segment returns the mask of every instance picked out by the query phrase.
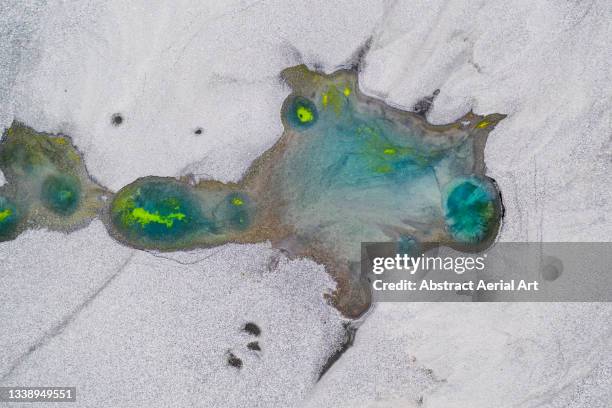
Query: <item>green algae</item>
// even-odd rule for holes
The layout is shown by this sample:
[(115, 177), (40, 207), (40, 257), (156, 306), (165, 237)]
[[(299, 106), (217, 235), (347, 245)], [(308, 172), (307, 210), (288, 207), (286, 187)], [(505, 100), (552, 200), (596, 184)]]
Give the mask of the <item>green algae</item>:
[(19, 223), (21, 218), (18, 210), (16, 206), (12, 201), (5, 197), (0, 196), (0, 241), (8, 240), (14, 238)]

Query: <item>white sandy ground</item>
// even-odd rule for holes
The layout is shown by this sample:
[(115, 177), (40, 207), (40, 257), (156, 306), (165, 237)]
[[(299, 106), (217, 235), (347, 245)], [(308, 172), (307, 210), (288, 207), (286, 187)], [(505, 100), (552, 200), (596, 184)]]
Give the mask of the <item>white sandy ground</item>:
[[(306, 59), (330, 68), (341, 64), (364, 42), (383, 12), (380, 8), (364, 13), (352, 13), (350, 1), (333, 2), (321, 1), (306, 6), (298, 2), (226, 1), (220, 2), (164, 1), (129, 1), (48, 4), (48, 10), (40, 13), (39, 30), (33, 37), (35, 51), (23, 56), (23, 68), (16, 74), (10, 97), (16, 117), (36, 128), (69, 133), (85, 153), (89, 171), (108, 188), (118, 189), (139, 177), (153, 174), (175, 176), (189, 165), (187, 171), (225, 181), (237, 180), (252, 161), (275, 142), (282, 131), (279, 110), (289, 91), (279, 81), (280, 70)], [(124, 122), (119, 128), (111, 126), (111, 115), (117, 112), (123, 114)], [(204, 130), (201, 136), (193, 134), (198, 126)], [(10, 121), (12, 115), (4, 115), (4, 121)]]
[[(78, 407), (247, 407), (295, 406), (306, 397), (327, 357), (343, 336), (342, 320), (336, 310), (326, 305), (322, 295), (333, 289), (333, 283), (322, 267), (308, 260), (289, 261), (267, 245), (232, 246), (177, 254), (153, 254), (122, 247), (108, 238), (102, 224), (96, 220), (90, 227), (68, 236), (42, 231), (32, 231), (3, 247), (0, 292), (3, 300), (1, 341), (3, 345), (1, 383), (5, 385), (42, 384), (69, 384), (77, 387)], [(246, 322), (255, 322), (261, 330), (261, 336), (250, 335), (242, 330)], [(243, 360), (241, 370), (227, 365), (229, 351)], [(258, 340), (261, 351), (248, 350), (247, 343)]]
[[(277, 79), (282, 68), (302, 62), (330, 72), (348, 60), (367, 38), (373, 38), (360, 73), (362, 90), (401, 107), (410, 107), (420, 98), (441, 89), (428, 119), (436, 124), (453, 120), (471, 109), (479, 113), (501, 112), (510, 115), (491, 133), (486, 151), (487, 172), (500, 184), (507, 212), (500, 239), (510, 241), (610, 241), (612, 135), (611, 3), (607, 1), (564, 2), (536, 1), (290, 2), (286, 1), (166, 2), (149, 1), (77, 3), (51, 2), (43, 8), (32, 2), (0, 0), (0, 63), (0, 125), (8, 126), (15, 117), (40, 130), (69, 133), (83, 152), (92, 176), (114, 190), (144, 175), (188, 174), (236, 181), (253, 159), (277, 140), (281, 132), (280, 105), (289, 91)], [(337, 344), (341, 319), (319, 297), (331, 285), (327, 276), (310, 262), (283, 263), (277, 273), (265, 273), (271, 250), (265, 245), (223, 247), (215, 256), (187, 265), (118, 246), (98, 223), (68, 236), (44, 231), (28, 232), (14, 242), (0, 244), (1, 339), (3, 383), (78, 385), (80, 406), (171, 406), (356, 407), (608, 407), (612, 379), (610, 306), (606, 304), (417, 304), (381, 304), (372, 311), (358, 331), (355, 343), (317, 385), (314, 373)], [(245, 353), (246, 336), (238, 330), (246, 318), (262, 324), (262, 357)], [(230, 348), (246, 360), (240, 372), (224, 365), (223, 353)], [(176, 255), (185, 264), (208, 256), (215, 250)], [(109, 119), (115, 111), (124, 115), (124, 124), (113, 128)], [(180, 390), (174, 396), (158, 388), (167, 384)]]
[(69, 323), (66, 318), (79, 309), (85, 299), (92, 296), (108, 281), (112, 279), (118, 269), (127, 261), (133, 250), (116, 244), (108, 235), (102, 223), (98, 221), (89, 228), (74, 233), (70, 235), (40, 231), (27, 231), (15, 240), (0, 244), (0, 319), (2, 323), (0, 333), (0, 379), (8, 374), (12, 367), (20, 363), (20, 358), (28, 353), (30, 347), (38, 344), (39, 340), (55, 334), (54, 329)]
[(610, 341), (612, 310), (607, 304), (455, 304), (425, 303), (416, 305), (384, 303), (377, 306), (357, 333), (355, 344), (318, 384), (305, 407), (445, 407), (607, 407), (612, 397), (610, 378), (612, 367), (611, 345)]

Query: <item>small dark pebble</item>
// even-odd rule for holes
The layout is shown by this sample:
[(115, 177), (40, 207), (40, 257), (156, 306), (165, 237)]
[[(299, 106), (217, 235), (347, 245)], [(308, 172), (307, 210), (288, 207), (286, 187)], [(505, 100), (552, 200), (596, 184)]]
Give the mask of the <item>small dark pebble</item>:
[(258, 342), (256, 340), (255, 342), (251, 342), (247, 344), (247, 348), (254, 351), (261, 351), (261, 347), (260, 347)]
[(243, 329), (246, 332), (250, 334), (255, 336), (259, 336), (261, 334), (261, 330), (255, 323), (249, 322), (247, 323), (246, 323)]
[(123, 122), (123, 117), (118, 113), (117, 113), (112, 116), (112, 123), (114, 126), (118, 126), (122, 124)]
[(193, 132), (197, 135), (201, 135), (203, 131), (202, 132), (202, 128), (198, 128)]
[(233, 354), (234, 353), (229, 352), (227, 361), (229, 365), (238, 369), (241, 369), (243, 364), (242, 360)]

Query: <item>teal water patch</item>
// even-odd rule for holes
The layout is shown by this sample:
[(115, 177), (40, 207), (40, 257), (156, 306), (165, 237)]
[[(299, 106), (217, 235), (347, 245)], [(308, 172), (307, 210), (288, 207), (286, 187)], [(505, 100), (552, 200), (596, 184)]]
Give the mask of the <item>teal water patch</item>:
[[(273, 172), (269, 174), (271, 188), (277, 185), (276, 198), (284, 204), (282, 218), (292, 225), (303, 241), (314, 241), (315, 245), (330, 248), (341, 257), (350, 259), (358, 256), (356, 243), (371, 241), (400, 241), (407, 236), (417, 244), (433, 242), (470, 249), (482, 244), (493, 237), (499, 197), (492, 192), (489, 196), (490, 214), (474, 214), (472, 218), (450, 215), (451, 228), (446, 228), (447, 219), (444, 186), (454, 179), (481, 174), (485, 166), (480, 162), (487, 134), (503, 116), (491, 115), (485, 118), (470, 114), (450, 125), (436, 126), (429, 124), (420, 116), (393, 108), (359, 93), (353, 72), (343, 71), (326, 77), (298, 67), (285, 73), (295, 93), (288, 97), (283, 112), (286, 132), (281, 142), (284, 151), (277, 156)], [(309, 111), (316, 112), (316, 122), (306, 127), (296, 120), (296, 110), (307, 105)], [(481, 211), (479, 206), (467, 205), (462, 212)], [(467, 223), (482, 221), (480, 229)]]
[(411, 181), (429, 172), (440, 154), (427, 146), (419, 146), (417, 136), (396, 127), (382, 118), (355, 110), (353, 105), (348, 100), (340, 116), (332, 111), (323, 112), (317, 126), (307, 129), (296, 128), (303, 136), (303, 140), (296, 142), (296, 149), (289, 152), (284, 165), (294, 178), (291, 182), (295, 185), (304, 185), (304, 195), (318, 194), (313, 190), (323, 191), (341, 188), (360, 188), (385, 185), (394, 186)]
[(228, 229), (245, 230), (251, 226), (252, 222), (252, 215), (254, 211), (253, 204), (250, 198), (244, 193), (234, 192), (227, 195), (226, 199), (222, 203), (219, 209), (215, 213), (215, 217), (221, 225), (225, 226)]
[(239, 238), (241, 234), (251, 227), (255, 206), (248, 194), (217, 182), (205, 183), (195, 186), (170, 178), (147, 177), (139, 180), (121, 189), (113, 199), (110, 211), (111, 230), (117, 238), (132, 246), (146, 248), (167, 250), (218, 245)]
[[(324, 264), (338, 284), (333, 303), (348, 316), (357, 316), (367, 308), (369, 295), (351, 269), (359, 261), (361, 242), (396, 242), (401, 252), (413, 253), (425, 248), (445, 245), (468, 251), (479, 251), (493, 243), (501, 220), (501, 199), (496, 185), (485, 177), (484, 148), (489, 133), (504, 116), (497, 114), (481, 116), (470, 113), (447, 125), (432, 125), (421, 115), (395, 108), (359, 92), (356, 70), (342, 70), (330, 75), (320, 74), (299, 66), (283, 70), (282, 77), (293, 90), (283, 104), (281, 115), (284, 131), (277, 143), (253, 162), (242, 179), (236, 183), (222, 183), (214, 180), (198, 181), (191, 176), (180, 178), (144, 177), (123, 188), (115, 195), (96, 185), (86, 172), (80, 156), (67, 137), (42, 134), (18, 124), (9, 128), (0, 144), (0, 168), (7, 177), (7, 186), (0, 188), (0, 193), (22, 210), (20, 225), (40, 226), (69, 231), (100, 214), (113, 238), (133, 247), (169, 251), (221, 245), (228, 242), (251, 243), (266, 241), (296, 256), (308, 257)], [(10, 213), (5, 219), (8, 231)]]
[(88, 177), (82, 158), (68, 137), (37, 132), (30, 128), (16, 122), (4, 132), (0, 146), (0, 168), (6, 179), (6, 184), (0, 188), (0, 195), (5, 196), (16, 205), (19, 211), (20, 222), (13, 235), (20, 233), (27, 226), (42, 227), (52, 230), (70, 232), (85, 225), (100, 213), (104, 204), (103, 198), (108, 192)]
[(448, 193), (445, 202), (445, 211), (446, 222), (453, 237), (463, 243), (477, 243), (490, 234), (497, 222), (499, 216), (497, 206), (498, 195), (492, 183), (483, 178), (472, 177), (468, 178), (460, 178), (452, 182), (448, 189)]
[(77, 209), (80, 203), (81, 197), (81, 187), (80, 182), (76, 177), (65, 175), (52, 175), (47, 177), (43, 183), (40, 196), (43, 203), (48, 209), (54, 212), (65, 216), (73, 214)]
[(441, 198), (434, 168), (441, 154), (433, 147), (423, 144), (417, 134), (396, 125), (382, 116), (359, 110), (358, 101), (341, 95), (344, 100), (340, 106), (338, 101), (333, 109), (320, 106), (320, 114), (317, 124), (308, 128), (296, 127), (295, 143), (287, 149), (278, 166), (279, 170), (273, 177), (274, 182), (282, 186), (281, 197), (287, 203), (284, 217), (296, 225), (298, 233), (315, 234), (306, 239), (318, 239), (327, 246), (335, 248), (350, 256), (348, 245), (356, 252), (355, 242), (396, 239), (401, 235), (415, 235), (413, 227), (402, 220), (417, 219), (421, 225), (433, 224), (442, 217), (440, 207)]
[[(432, 125), (421, 115), (397, 109), (360, 93), (355, 71), (341, 71), (325, 76), (300, 66), (285, 70), (282, 75), (293, 90), (283, 105), (282, 116), (285, 131), (279, 142), (250, 168), (244, 186), (258, 202), (258, 210), (272, 215), (270, 219), (284, 228), (277, 228), (279, 236), (288, 230), (290, 237), (281, 241), (292, 253), (312, 257), (325, 264), (339, 283), (336, 299), (340, 309), (351, 315), (358, 315), (367, 303), (368, 293), (355, 279), (350, 266), (360, 260), (360, 242), (396, 242), (401, 252), (415, 253), (422, 249), (443, 245), (466, 251), (480, 251), (493, 243), (501, 220), (501, 199), (496, 187), (484, 175), (484, 148), (488, 134), (505, 115), (495, 114), (481, 116), (470, 113), (447, 125)], [(475, 181), (449, 192), (447, 187), (457, 180), (478, 180), (476, 198), (464, 193)], [(306, 126), (302, 122), (313, 118)]]
[(201, 213), (195, 196), (184, 186), (176, 182), (156, 180), (154, 181), (147, 181), (122, 189), (115, 198), (111, 207), (111, 218), (113, 223), (128, 239), (145, 243), (152, 242), (174, 242), (182, 239), (194, 231), (203, 230), (214, 233), (217, 228), (212, 220), (205, 218)]

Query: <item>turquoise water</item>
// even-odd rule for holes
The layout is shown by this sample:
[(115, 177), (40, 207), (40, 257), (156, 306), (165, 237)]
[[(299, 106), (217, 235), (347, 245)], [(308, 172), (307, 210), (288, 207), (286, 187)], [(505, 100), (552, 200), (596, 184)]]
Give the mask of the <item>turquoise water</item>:
[(40, 196), (43, 203), (46, 207), (57, 214), (66, 215), (71, 215), (76, 211), (80, 203), (81, 197), (81, 186), (78, 178), (66, 175), (51, 175), (46, 178), (42, 185)]
[(496, 192), (491, 185), (486, 179), (480, 179), (476, 177), (465, 178), (461, 178), (455, 181), (448, 189), (448, 194), (445, 201), (445, 215), (447, 224), (453, 237), (458, 240), (465, 243), (477, 243), (490, 234), (495, 222), (495, 210)]
[[(296, 226), (298, 233), (309, 239), (317, 240), (350, 258), (357, 256), (357, 243), (371, 241), (398, 241), (403, 240), (469, 244), (477, 244), (491, 237), (493, 227), (499, 219), (499, 198), (492, 183), (484, 177), (477, 179), (481, 194), (474, 204), (461, 205), (462, 196), (455, 190), (445, 204), (448, 187), (473, 174), (476, 151), (469, 129), (456, 128), (433, 131), (420, 125), (419, 119), (404, 120), (363, 102), (352, 92), (348, 95), (336, 92), (334, 106), (325, 106), (321, 101), (327, 93), (324, 88), (312, 100), (300, 95), (292, 96), (285, 112), (286, 122), (294, 135), (272, 180), (281, 186), (278, 190), (280, 196), (287, 197), (284, 216), (287, 222)], [(315, 113), (306, 126), (296, 120), (296, 110), (306, 106)]]
[(359, 261), (361, 242), (396, 242), (400, 251), (412, 251), (430, 244), (451, 246), (466, 250), (482, 250), (494, 241), (501, 219), (501, 200), (496, 184), (484, 175), (484, 147), (488, 134), (504, 116), (496, 114), (481, 116), (470, 113), (450, 124), (439, 126), (430, 124), (421, 116), (394, 108), (360, 93), (355, 71), (340, 71), (331, 75), (318, 74), (300, 65), (283, 71), (282, 75), (293, 91), (283, 105), (280, 115), (285, 129), (279, 141), (252, 164), (243, 179), (236, 183), (153, 177), (140, 178), (113, 195), (90, 178), (78, 153), (68, 138), (39, 133), (15, 123), (5, 134), (0, 147), (0, 166), (9, 184), (0, 188), (0, 240), (12, 239), (27, 225), (69, 231), (100, 215), (114, 238), (132, 247), (162, 250), (178, 250), (219, 245), (230, 242), (270, 242), (289, 251), (296, 256), (307, 256), (324, 263), (339, 285), (337, 305), (351, 315), (361, 313), (369, 298), (359, 293), (359, 284), (348, 278), (350, 265)]
[(237, 192), (228, 194), (221, 204), (213, 211), (213, 216), (219, 226), (229, 230), (238, 230), (243, 231), (247, 229), (252, 225), (254, 209), (253, 203), (249, 196), (246, 193)]
[(249, 196), (245, 192), (235, 191), (218, 184), (208, 187), (203, 185), (197, 188), (170, 178), (149, 177), (140, 179), (119, 191), (111, 203), (110, 218), (115, 235), (128, 244), (138, 247), (161, 249), (175, 249), (214, 245), (229, 241), (231, 237), (249, 228), (252, 222), (253, 204)]
[(214, 234), (217, 228), (213, 222), (202, 215), (199, 204), (194, 194), (184, 185), (162, 179), (140, 183), (135, 187), (123, 190), (116, 197), (111, 208), (111, 219), (114, 225), (130, 240), (150, 242), (161, 242), (176, 241), (182, 239), (189, 234), (200, 229)]
[[(0, 196), (6, 197), (17, 209), (18, 222), (12, 228), (11, 239), (29, 227), (42, 227), (54, 230), (69, 232), (81, 227), (100, 214), (104, 203), (102, 196), (106, 193), (104, 189), (89, 178), (80, 155), (67, 137), (40, 133), (19, 123), (14, 123), (2, 136), (0, 147), (0, 167), (8, 183), (0, 188)], [(0, 240), (7, 239), (5, 233)]]

